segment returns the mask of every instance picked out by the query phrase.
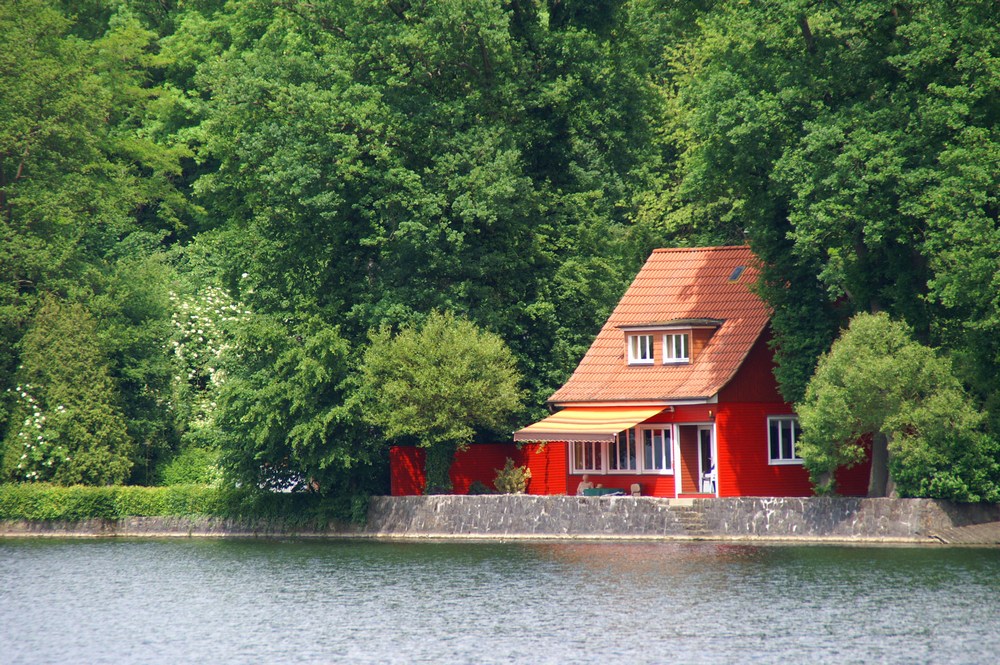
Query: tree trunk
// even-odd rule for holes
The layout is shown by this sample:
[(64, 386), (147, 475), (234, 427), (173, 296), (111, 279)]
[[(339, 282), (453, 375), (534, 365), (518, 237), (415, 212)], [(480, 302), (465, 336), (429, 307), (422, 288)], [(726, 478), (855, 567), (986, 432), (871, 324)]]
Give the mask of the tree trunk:
[(888, 438), (883, 432), (876, 432), (872, 438), (871, 467), (868, 493), (868, 497), (887, 497), (890, 490), (894, 491), (894, 485), (889, 477), (888, 459), (889, 455), (888, 448)]

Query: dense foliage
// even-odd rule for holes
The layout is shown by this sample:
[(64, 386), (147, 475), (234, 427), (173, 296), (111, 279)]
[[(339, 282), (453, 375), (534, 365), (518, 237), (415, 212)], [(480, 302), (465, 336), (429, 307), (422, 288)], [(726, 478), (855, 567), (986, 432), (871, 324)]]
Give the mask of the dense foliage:
[(797, 450), (820, 488), (832, 481), (835, 468), (862, 462), (872, 453), (872, 479), (869, 490), (875, 495), (925, 496), (962, 501), (1000, 500), (999, 450), (980, 431), (982, 416), (974, 407), (952, 371), (951, 362), (913, 339), (908, 326), (881, 315), (858, 314), (828, 353), (823, 356), (798, 408), (803, 432)]
[(11, 479), (26, 481), (50, 481), (65, 485), (80, 484), (108, 485), (121, 483), (127, 478), (135, 459), (134, 444), (128, 435), (124, 416), (117, 406), (107, 364), (97, 339), (95, 322), (81, 305), (62, 305), (50, 298), (42, 304), (21, 344), (22, 351), (16, 391), (17, 402), (5, 446), (4, 470)]
[[(359, 370), (375, 330), (419, 328), (433, 311), (447, 311), (504, 341), (522, 378), (523, 406), (508, 418), (476, 426), (476, 435), (502, 435), (542, 413), (544, 400), (566, 379), (651, 247), (749, 243), (764, 263), (760, 292), (772, 307), (777, 376), (788, 401), (801, 402), (818, 361), (855, 313), (885, 311), (951, 367), (969, 408), (985, 415), (973, 443), (950, 442), (944, 458), (917, 456), (928, 479), (967, 450), (989, 451), (1000, 436), (1000, 24), (993, 1), (919, 0), (912, 2), (581, 0), (308, 0), (5, 0), (0, 6), (0, 401), (6, 479), (29, 479), (16, 471), (25, 429), (44, 414), (46, 453), (33, 448), (31, 473), (61, 482), (158, 482), (219, 474), (245, 487), (291, 485), (332, 493), (384, 490), (385, 427), (362, 417)], [(59, 446), (90, 451), (97, 427), (106, 427), (107, 469), (57, 467)], [(76, 434), (56, 421), (74, 371), (98, 378), (92, 397), (77, 396)], [(51, 343), (40, 340), (37, 323), (55, 310), (84, 324)], [(56, 373), (54, 353), (77, 344), (87, 353)]]
[(455, 451), (467, 449), (478, 431), (499, 432), (521, 405), (520, 378), (511, 352), (499, 335), (480, 331), (472, 322), (434, 311), (419, 328), (405, 328), (394, 335), (387, 327), (372, 334), (360, 368), (357, 394), (363, 418), (391, 439), (411, 439), (426, 450), (427, 492), (451, 490), (449, 472)]

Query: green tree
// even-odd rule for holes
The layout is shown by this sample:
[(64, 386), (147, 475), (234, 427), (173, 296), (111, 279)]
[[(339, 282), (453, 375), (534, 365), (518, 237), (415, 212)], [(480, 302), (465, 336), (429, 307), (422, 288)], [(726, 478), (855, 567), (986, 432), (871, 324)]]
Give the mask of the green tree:
[(126, 480), (134, 463), (135, 447), (128, 435), (124, 416), (115, 401), (115, 392), (104, 353), (99, 344), (96, 323), (81, 305), (63, 304), (50, 297), (42, 304), (22, 342), (21, 366), (18, 372), (18, 406), (5, 443), (4, 470), (9, 479), (27, 481), (49, 481), (61, 484), (119, 484)]
[(510, 424), (510, 416), (520, 408), (522, 396), (519, 386), (519, 375), (512, 355), (501, 338), (449, 313), (433, 312), (420, 327), (407, 327), (394, 336), (387, 327), (372, 333), (360, 370), (358, 396), (364, 420), (379, 428), (389, 439), (412, 439), (427, 452), (427, 491), (448, 491), (451, 487), (448, 473), (455, 451), (467, 448), (478, 431), (500, 431)]
[(221, 370), (226, 375), (220, 387), (216, 424), (221, 433), (223, 470), (229, 482), (245, 486), (277, 489), (290, 487), (319, 489), (323, 493), (351, 494), (368, 490), (365, 465), (374, 464), (376, 455), (385, 450), (375, 442), (346, 398), (350, 348), (337, 329), (316, 318), (290, 324), (283, 316), (249, 315), (235, 327)]
[(714, 219), (736, 238), (745, 235), (764, 264), (762, 292), (773, 308), (778, 377), (787, 400), (800, 400), (817, 358), (833, 341), (839, 323), (858, 311), (885, 311), (908, 322), (920, 341), (942, 347), (954, 358), (957, 372), (982, 404), (996, 404), (997, 345), (996, 282), (1000, 252), (997, 218), (1000, 109), (996, 54), (1000, 43), (994, 3), (923, 0), (901, 5), (870, 0), (848, 3), (778, 0), (764, 3), (719, 2), (702, 20), (700, 36), (672, 55), (673, 66), (681, 73), (667, 89), (679, 162), (677, 179), (669, 194), (671, 212), (695, 220)]
[[(616, 30), (595, 29), (587, 12), (571, 12), (553, 23), (539, 3), (486, 0), (379, 5), (345, 0), (327, 3), (253, 1), (235, 4), (205, 23), (192, 20), (179, 24), (202, 35), (225, 34), (219, 54), (206, 53), (191, 78), (205, 104), (200, 155), (217, 166), (198, 181), (199, 200), (226, 236), (231, 288), (241, 273), (250, 273), (248, 304), (257, 312), (289, 312), (336, 321), (351, 344), (363, 346), (368, 329), (410, 324), (432, 309), (454, 311), (503, 336), (516, 356), (536, 408), (566, 378), (624, 288), (633, 265), (617, 260), (623, 246), (630, 202), (654, 159), (649, 122), (660, 99), (626, 48), (625, 12), (614, 2), (601, 10)], [(190, 40), (171, 38), (172, 51), (190, 62)]]
[[(174, 373), (169, 352), (171, 306), (169, 288), (176, 275), (164, 255), (157, 250), (150, 234), (134, 233), (121, 242), (109, 266), (104, 288), (88, 299), (88, 308), (98, 322), (98, 336), (108, 358), (109, 370), (116, 389), (117, 399), (127, 423), (129, 436), (139, 448), (130, 483), (147, 484), (152, 482), (155, 465), (176, 446), (173, 420), (176, 404), (171, 402), (171, 384)], [(146, 243), (152, 243), (155, 247), (141, 247)]]
[[(55, 0), (16, 0), (0, 4), (0, 137), (0, 386), (10, 387), (15, 379), (19, 342), (46, 294), (56, 294), (65, 301), (82, 303), (95, 317), (116, 389), (123, 390), (121, 402), (131, 436), (141, 443), (144, 461), (165, 444), (169, 420), (165, 390), (169, 374), (163, 344), (168, 333), (164, 272), (158, 255), (168, 234), (180, 227), (191, 208), (176, 183), (186, 151), (156, 144), (145, 124), (162, 101), (162, 89), (150, 80), (155, 33), (144, 28), (128, 8), (129, 2), (60, 3)], [(138, 464), (135, 471), (143, 477), (150, 465)], [(7, 419), (0, 408), (0, 430)]]
[(821, 488), (832, 489), (833, 470), (842, 465), (852, 465), (863, 461), (870, 451), (865, 442), (870, 441), (872, 464), (869, 496), (925, 496), (963, 501), (994, 501), (1000, 497), (1000, 461), (997, 444), (979, 429), (983, 418), (952, 372), (951, 362), (930, 348), (914, 341), (909, 327), (882, 314), (859, 314), (821, 360), (798, 408), (802, 429), (798, 449), (815, 483)]

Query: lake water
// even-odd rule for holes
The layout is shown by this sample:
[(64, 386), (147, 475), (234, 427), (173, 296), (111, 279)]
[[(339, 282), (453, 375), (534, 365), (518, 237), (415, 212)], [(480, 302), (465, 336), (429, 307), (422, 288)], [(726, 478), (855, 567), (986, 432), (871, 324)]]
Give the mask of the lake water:
[(896, 547), (756, 546), (713, 543), (414, 543), (286, 540), (0, 540), (0, 663), (197, 663), (786, 663), (1000, 663), (1000, 550)]

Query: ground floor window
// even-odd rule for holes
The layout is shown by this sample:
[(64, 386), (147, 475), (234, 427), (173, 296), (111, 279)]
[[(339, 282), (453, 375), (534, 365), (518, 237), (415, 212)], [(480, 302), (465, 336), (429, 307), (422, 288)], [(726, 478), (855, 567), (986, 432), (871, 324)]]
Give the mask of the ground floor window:
[(673, 473), (672, 462), (672, 428), (668, 426), (657, 428), (635, 428), (619, 433), (612, 442), (573, 442), (570, 447), (570, 467), (573, 473), (630, 473), (634, 474)]
[(799, 432), (798, 419), (794, 416), (768, 417), (769, 460), (771, 464), (801, 464), (804, 460), (797, 454), (796, 447)]
[(643, 453), (643, 470), (647, 472), (656, 473), (670, 472), (672, 470), (671, 429), (642, 429)]
[(604, 449), (607, 443), (596, 441), (578, 441), (572, 443), (572, 463), (571, 467), (573, 471), (578, 473), (591, 472), (604, 473)]
[(634, 472), (638, 470), (638, 458), (636, 452), (636, 438), (634, 429), (630, 429), (618, 434), (615, 441), (609, 443), (609, 470), (616, 472)]

